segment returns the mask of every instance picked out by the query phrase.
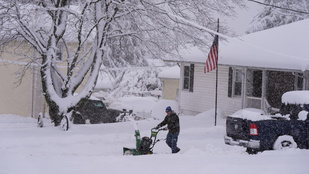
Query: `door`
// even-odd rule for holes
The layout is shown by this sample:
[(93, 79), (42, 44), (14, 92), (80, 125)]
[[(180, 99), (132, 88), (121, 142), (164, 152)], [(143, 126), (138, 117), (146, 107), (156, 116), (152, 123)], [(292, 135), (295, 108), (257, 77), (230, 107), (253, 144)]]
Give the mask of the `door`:
[(247, 72), (247, 80), (246, 99), (247, 105), (246, 107), (252, 108), (256, 108), (261, 109), (262, 105), (262, 90), (263, 74), (262, 70), (255, 70), (249, 69)]

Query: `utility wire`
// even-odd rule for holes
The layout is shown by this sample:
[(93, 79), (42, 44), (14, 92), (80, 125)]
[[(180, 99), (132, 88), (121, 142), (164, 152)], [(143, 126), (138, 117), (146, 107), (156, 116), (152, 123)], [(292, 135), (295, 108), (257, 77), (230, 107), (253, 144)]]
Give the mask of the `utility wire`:
[(302, 11), (298, 10), (291, 9), (283, 7), (276, 6), (274, 5), (268, 4), (253, 0), (247, 0), (249, 1), (260, 4), (267, 6), (271, 6), (272, 7), (286, 10), (291, 11), (298, 13), (309, 14), (309, 12)]

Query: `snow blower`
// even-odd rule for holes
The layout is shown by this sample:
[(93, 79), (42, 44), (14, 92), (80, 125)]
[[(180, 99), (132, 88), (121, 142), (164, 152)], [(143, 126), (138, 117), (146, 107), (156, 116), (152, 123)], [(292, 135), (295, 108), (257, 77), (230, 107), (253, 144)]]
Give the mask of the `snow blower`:
[(135, 129), (136, 147), (137, 148), (128, 148), (124, 147), (123, 150), (123, 154), (126, 155), (140, 155), (153, 154), (153, 148), (157, 142), (161, 141), (163, 139), (157, 139), (157, 133), (163, 130), (167, 130), (164, 128), (161, 129), (151, 129), (151, 136), (149, 137), (146, 136), (141, 139), (139, 130)]
[(132, 113), (129, 115), (129, 119), (133, 124), (135, 129), (136, 147), (137, 148), (130, 148), (124, 147), (123, 150), (123, 154), (126, 155), (140, 155), (153, 154), (153, 148), (157, 142), (158, 142), (165, 139), (157, 139), (158, 132), (162, 131), (163, 130), (167, 130), (166, 128), (156, 129), (151, 129), (151, 136), (149, 137), (146, 136), (142, 138), (141, 139), (140, 132), (137, 127), (137, 125), (134, 119), (130, 119), (131, 118), (130, 116)]

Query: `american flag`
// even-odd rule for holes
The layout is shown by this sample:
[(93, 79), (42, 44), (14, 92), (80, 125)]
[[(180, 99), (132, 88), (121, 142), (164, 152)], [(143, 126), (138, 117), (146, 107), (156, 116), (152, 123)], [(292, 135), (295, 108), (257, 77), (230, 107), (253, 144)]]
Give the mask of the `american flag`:
[(204, 73), (209, 72), (213, 70), (217, 67), (218, 53), (218, 35), (216, 35), (214, 41), (212, 45), (206, 61), (206, 65), (204, 67)]

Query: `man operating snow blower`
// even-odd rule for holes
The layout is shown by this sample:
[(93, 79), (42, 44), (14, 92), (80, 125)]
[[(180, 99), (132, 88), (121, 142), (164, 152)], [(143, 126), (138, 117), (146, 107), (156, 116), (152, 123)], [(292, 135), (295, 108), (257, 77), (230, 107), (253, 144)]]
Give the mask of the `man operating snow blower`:
[(172, 149), (172, 153), (178, 153), (180, 150), (181, 149), (177, 147), (178, 136), (180, 131), (179, 119), (178, 115), (174, 112), (170, 106), (169, 105), (166, 109), (166, 111), (167, 115), (166, 115), (164, 120), (153, 129), (158, 129), (161, 127), (162, 127), (167, 124), (167, 128), (169, 131), (166, 138), (166, 142), (168, 146)]

